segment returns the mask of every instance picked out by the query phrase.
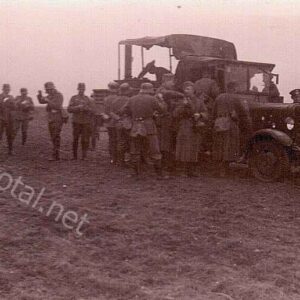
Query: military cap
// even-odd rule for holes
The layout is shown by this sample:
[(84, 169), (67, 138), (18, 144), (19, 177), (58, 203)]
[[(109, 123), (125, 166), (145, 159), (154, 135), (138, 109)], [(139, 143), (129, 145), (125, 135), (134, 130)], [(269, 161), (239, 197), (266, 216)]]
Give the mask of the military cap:
[(300, 89), (295, 89), (291, 91), (290, 92), (291, 97), (293, 97), (299, 95), (300, 95)]
[(183, 90), (188, 87), (194, 87), (194, 83), (190, 81), (187, 81), (183, 83), (183, 88), (182, 86)]
[(3, 84), (3, 89), (8, 88), (10, 88), (10, 84)]
[(117, 90), (119, 88), (119, 84), (117, 82), (113, 81), (109, 83), (108, 86), (109, 90)]
[(120, 90), (125, 91), (130, 89), (130, 85), (127, 83), (122, 83), (120, 86)]
[(78, 89), (81, 88), (85, 88), (85, 86), (86, 88), (85, 83), (78, 83)]
[(53, 82), (46, 82), (44, 85), (45, 89), (55, 89), (55, 86)]
[(152, 84), (147, 82), (146, 83), (142, 83), (141, 86), (140, 91), (141, 93), (154, 94), (154, 88)]
[(22, 88), (21, 87), (20, 92), (27, 92), (27, 88)]

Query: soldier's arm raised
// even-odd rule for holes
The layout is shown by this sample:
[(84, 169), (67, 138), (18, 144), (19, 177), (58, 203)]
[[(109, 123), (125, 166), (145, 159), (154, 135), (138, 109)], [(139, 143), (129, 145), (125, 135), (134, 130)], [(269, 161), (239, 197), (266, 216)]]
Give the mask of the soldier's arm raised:
[(48, 102), (45, 96), (44, 98), (41, 91), (38, 91), (38, 93), (37, 98), (40, 104), (47, 104)]

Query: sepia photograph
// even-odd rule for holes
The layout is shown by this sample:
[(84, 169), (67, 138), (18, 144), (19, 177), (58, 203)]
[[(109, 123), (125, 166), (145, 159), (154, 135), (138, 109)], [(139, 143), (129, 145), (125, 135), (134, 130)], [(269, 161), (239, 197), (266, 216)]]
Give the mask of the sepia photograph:
[(300, 300), (300, 71), (300, 0), (0, 0), (0, 300)]

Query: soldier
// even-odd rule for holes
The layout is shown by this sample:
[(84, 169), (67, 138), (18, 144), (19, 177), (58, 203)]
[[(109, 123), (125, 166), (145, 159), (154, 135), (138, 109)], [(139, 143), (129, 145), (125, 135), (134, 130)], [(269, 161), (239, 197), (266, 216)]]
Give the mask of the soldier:
[(160, 84), (162, 83), (164, 74), (165, 75), (166, 74), (172, 73), (170, 71), (163, 67), (156, 67), (155, 64), (155, 60), (153, 60), (145, 66), (138, 76), (139, 79), (141, 79), (148, 73), (156, 76), (156, 81)]
[(61, 136), (60, 138), (62, 127), (64, 122), (63, 107), (62, 109), (63, 101), (63, 95), (57, 91), (53, 83), (52, 82), (48, 82), (44, 85), (47, 96), (43, 97), (42, 93), (43, 92), (39, 91), (37, 98), (40, 104), (47, 104), (46, 109), (47, 113), (48, 113), (47, 117), (48, 121), (48, 127), (51, 139), (53, 146), (53, 153), (52, 157), (49, 161), (56, 160), (60, 160), (60, 148)]
[(34, 104), (31, 97), (28, 97), (28, 92), (26, 88), (22, 88), (21, 87), (20, 92), (21, 95), (16, 97), (15, 101), (16, 109), (14, 120), (15, 130), (14, 130), (15, 135), (17, 134), (21, 127), (22, 137), (22, 145), (25, 145), (27, 138), (27, 134), (29, 123), (29, 121), (33, 119), (32, 114), (32, 113), (34, 109)]
[(293, 103), (298, 103), (299, 105), (300, 101), (300, 89), (295, 89), (291, 91), (290, 90), (290, 94), (293, 101)]
[(130, 116), (124, 110), (130, 98), (131, 90), (129, 83), (124, 83), (120, 85), (119, 92), (119, 99), (115, 102), (114, 107), (116, 114), (120, 117), (116, 124), (117, 132), (117, 142), (118, 162), (121, 166), (125, 166), (125, 157), (126, 153), (129, 153), (130, 149), (130, 132), (132, 125), (132, 121)]
[(196, 96), (193, 83), (188, 81), (183, 84), (184, 96), (185, 96), (181, 103), (177, 106), (174, 112), (174, 116), (177, 120), (179, 125), (176, 143), (176, 161), (184, 163), (185, 169), (185, 175), (189, 177), (197, 177), (196, 166), (203, 141), (203, 129), (206, 125), (205, 123), (208, 118), (207, 108), (202, 98)]
[(91, 127), (91, 116), (95, 109), (94, 104), (89, 97), (85, 95), (85, 90), (86, 88), (84, 83), (78, 83), (78, 94), (73, 96), (70, 101), (68, 108), (68, 112), (73, 114), (73, 121), (72, 119), (73, 127), (73, 159), (77, 161), (78, 155), (78, 148), (79, 138), (81, 138), (82, 156), (83, 161), (86, 157), (89, 144), (90, 131)]
[(99, 124), (98, 123), (98, 118), (97, 114), (95, 96), (93, 92), (90, 97), (91, 102), (95, 109), (90, 113), (90, 123), (89, 142), (89, 148), (91, 151), (95, 151), (96, 149), (96, 144), (97, 138), (99, 141), (99, 127), (103, 125)]
[(227, 86), (227, 93), (220, 94), (216, 99), (213, 114), (214, 123), (213, 142), (213, 159), (219, 163), (220, 176), (224, 177), (228, 170), (230, 162), (236, 161), (240, 158), (241, 146), (241, 141), (240, 137), (241, 133), (241, 124), (245, 123), (249, 123), (249, 127), (251, 127), (251, 120), (248, 108), (236, 93), (237, 87), (237, 82), (229, 82)]
[(219, 94), (220, 92), (219, 87), (217, 83), (214, 79), (211, 78), (211, 72), (209, 68), (205, 66), (202, 70), (202, 78), (196, 81), (194, 86), (196, 95), (199, 97), (201, 96), (203, 99), (210, 113), (212, 111), (213, 103), (215, 99)]
[(273, 79), (273, 75), (271, 74), (267, 74), (263, 73), (263, 77), (264, 87), (262, 91), (263, 93), (267, 93), (268, 95), (268, 102), (273, 103), (280, 103), (280, 93), (276, 84), (272, 81)]
[(13, 96), (10, 95), (10, 85), (8, 84), (3, 84), (3, 88), (2, 89), (3, 93), (0, 94), (0, 134), (1, 140), (4, 132), (5, 132), (7, 140), (8, 148), (8, 154), (12, 156), (13, 142), (14, 134), (14, 130), (13, 113), (15, 109), (15, 105)]
[(138, 95), (131, 97), (126, 107), (127, 111), (131, 115), (133, 124), (130, 134), (131, 136), (131, 157), (134, 167), (136, 176), (140, 175), (140, 164), (142, 155), (147, 152), (149, 156), (153, 161), (155, 170), (158, 178), (162, 178), (161, 156), (157, 134), (157, 130), (153, 119), (153, 115), (155, 111), (163, 112), (163, 105), (154, 95), (154, 89), (152, 83), (143, 83)]
[(110, 95), (105, 98), (104, 101), (104, 108), (105, 106), (104, 112), (105, 110), (104, 117), (106, 117), (107, 118), (105, 126), (106, 126), (108, 132), (109, 142), (109, 147), (110, 161), (113, 165), (117, 163), (117, 138), (116, 121), (117, 123), (116, 115), (114, 109), (114, 104), (118, 98), (118, 94), (119, 84), (115, 82), (110, 82), (108, 85)]
[[(216, 81), (217, 80), (212, 79), (211, 69), (207, 66), (206, 66), (201, 70), (202, 74), (202, 78), (196, 81), (194, 86), (196, 95), (201, 98), (202, 98), (208, 110), (208, 115), (211, 121), (215, 99), (219, 95), (220, 91), (219, 87)], [(203, 146), (205, 149), (207, 154), (210, 154), (210, 150), (212, 147), (212, 141), (211, 130), (207, 130), (204, 137), (205, 143), (204, 142)]]
[(173, 117), (173, 112), (179, 99), (183, 99), (183, 94), (179, 92), (175, 91), (174, 78), (174, 74), (165, 74), (163, 77), (163, 82), (160, 88), (157, 89), (156, 94), (157, 97), (164, 101), (165, 105), (165, 113), (161, 114), (156, 113), (155, 118), (160, 146), (160, 148), (162, 155), (162, 164), (168, 171), (172, 173), (175, 169), (175, 159), (176, 137), (176, 126), (175, 121)]

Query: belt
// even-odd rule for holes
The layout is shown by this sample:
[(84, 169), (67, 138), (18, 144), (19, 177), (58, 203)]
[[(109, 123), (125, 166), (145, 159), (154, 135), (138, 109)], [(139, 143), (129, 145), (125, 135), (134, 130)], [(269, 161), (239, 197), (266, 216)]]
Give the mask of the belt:
[(59, 111), (60, 110), (52, 109), (49, 111), (52, 113), (58, 113)]

